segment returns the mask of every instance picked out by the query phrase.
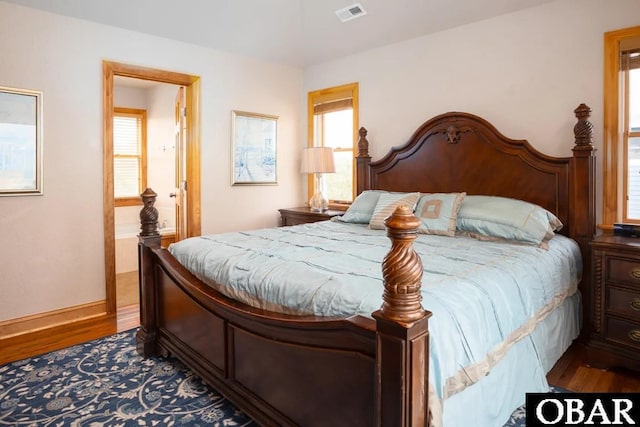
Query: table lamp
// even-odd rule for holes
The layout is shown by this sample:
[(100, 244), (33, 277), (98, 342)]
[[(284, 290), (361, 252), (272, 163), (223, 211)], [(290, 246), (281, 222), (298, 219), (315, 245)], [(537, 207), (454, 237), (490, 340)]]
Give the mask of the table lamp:
[(310, 207), (313, 212), (321, 212), (328, 209), (328, 198), (323, 194), (324, 184), (323, 173), (335, 173), (335, 167), (332, 147), (307, 147), (303, 151), (301, 166), (301, 173), (310, 173), (314, 174), (315, 184), (315, 192), (309, 202)]

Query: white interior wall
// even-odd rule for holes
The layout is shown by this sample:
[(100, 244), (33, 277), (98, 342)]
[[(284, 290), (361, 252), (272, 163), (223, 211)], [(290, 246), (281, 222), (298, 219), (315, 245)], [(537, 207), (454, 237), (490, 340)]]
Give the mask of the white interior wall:
[[(102, 61), (106, 60), (197, 75), (201, 78), (202, 233), (207, 233), (278, 225), (278, 208), (298, 205), (303, 198), (302, 184), (297, 166), (301, 142), (300, 123), (303, 106), (301, 70), (165, 39), (128, 31), (0, 2), (0, 85), (43, 91), (44, 196), (0, 197), (0, 234), (5, 244), (0, 245), (0, 321), (105, 299), (104, 268), (102, 138)], [(231, 113), (233, 109), (278, 115), (278, 186), (230, 187), (230, 141)]]
[(570, 156), (573, 143), (574, 109), (583, 101), (593, 109), (591, 120), (595, 129), (595, 144), (598, 149), (598, 194), (601, 194), (603, 117), (603, 32), (639, 25), (640, 3), (636, 0), (560, 0), (543, 5), (351, 56), (305, 69), (304, 78), (305, 92), (355, 81), (360, 82), (360, 125), (368, 128), (373, 160), (386, 154), (391, 147), (404, 144), (424, 121), (438, 114), (450, 111), (462, 111), (478, 115), (488, 120), (508, 138), (527, 139), (537, 149), (554, 156)]
[[(105, 59), (199, 75), (202, 79), (202, 209), (203, 233), (276, 225), (278, 208), (299, 205), (305, 200), (303, 180), (298, 172), (299, 151), (305, 144), (305, 95), (308, 91), (356, 81), (360, 83), (360, 124), (368, 128), (372, 157), (379, 158), (393, 146), (405, 143), (420, 123), (437, 114), (450, 110), (466, 111), (486, 118), (509, 138), (528, 139), (537, 149), (552, 155), (570, 155), (575, 119), (571, 111), (582, 101), (592, 106), (597, 146), (602, 153), (602, 44), (603, 32), (637, 25), (640, 3), (636, 0), (560, 0), (533, 8), (310, 67), (304, 71), (167, 40), (59, 16), (0, 2), (0, 85), (44, 90), (45, 196), (0, 198), (0, 233), (8, 244), (0, 246), (0, 321), (104, 298), (102, 211), (101, 61)], [(230, 187), (230, 125), (232, 109), (278, 115), (278, 186)], [(597, 166), (601, 176), (601, 156)]]

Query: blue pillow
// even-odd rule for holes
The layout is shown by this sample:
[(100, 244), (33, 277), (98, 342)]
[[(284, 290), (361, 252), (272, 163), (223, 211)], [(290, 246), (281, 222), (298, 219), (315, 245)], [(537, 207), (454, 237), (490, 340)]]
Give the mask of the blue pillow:
[(337, 218), (340, 221), (350, 223), (368, 224), (370, 221), (374, 210), (379, 198), (383, 191), (373, 190), (367, 190), (358, 195), (343, 215)]
[(455, 236), (457, 214), (467, 193), (428, 193), (422, 194), (416, 206), (414, 214), (420, 219), (421, 224), (418, 230), (419, 233), (449, 236)]
[(494, 238), (516, 241), (537, 245), (541, 245), (554, 236), (554, 232), (560, 230), (563, 226), (561, 222), (555, 215), (538, 205), (515, 199), (493, 196), (466, 196), (458, 213), (456, 225), (458, 231)]

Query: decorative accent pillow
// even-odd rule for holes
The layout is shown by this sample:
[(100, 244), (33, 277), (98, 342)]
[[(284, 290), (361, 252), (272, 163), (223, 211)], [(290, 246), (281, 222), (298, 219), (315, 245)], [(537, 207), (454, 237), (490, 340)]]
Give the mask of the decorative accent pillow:
[(355, 223), (368, 224), (370, 220), (379, 198), (383, 191), (373, 190), (367, 190), (369, 191), (364, 191), (356, 197), (344, 214), (337, 219), (340, 221), (350, 223)]
[(457, 220), (457, 229), (462, 232), (484, 236), (517, 241), (542, 246), (554, 236), (554, 232), (560, 230), (563, 225), (555, 215), (538, 205), (515, 199), (493, 196), (466, 196), (458, 213)]
[(420, 219), (422, 223), (418, 230), (419, 233), (449, 236), (455, 236), (456, 228), (456, 218), (466, 193), (428, 193), (421, 196), (416, 206), (414, 214)]
[(379, 198), (369, 223), (369, 228), (374, 229), (385, 229), (384, 221), (386, 217), (392, 214), (396, 207), (400, 205), (406, 205), (412, 210), (413, 210), (420, 196), (419, 192), (413, 193), (382, 193)]

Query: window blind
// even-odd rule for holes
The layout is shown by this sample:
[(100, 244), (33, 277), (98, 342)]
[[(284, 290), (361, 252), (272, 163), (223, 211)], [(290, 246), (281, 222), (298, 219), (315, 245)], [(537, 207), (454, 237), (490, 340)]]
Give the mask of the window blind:
[(640, 48), (637, 49), (629, 50), (621, 52), (621, 63), (620, 67), (623, 71), (627, 70), (631, 70), (640, 68)]
[(624, 115), (623, 119), (624, 127), (623, 142), (626, 149), (626, 156), (627, 171), (625, 183), (626, 193), (626, 211), (625, 220), (640, 221), (640, 38), (626, 39), (620, 46), (620, 68), (623, 78), (620, 83), (621, 87), (621, 95), (625, 105), (621, 109)]
[(113, 126), (114, 166), (114, 198), (137, 197), (141, 192), (141, 158), (142, 154), (141, 133), (142, 119), (139, 117), (129, 115), (125, 116), (115, 115)]
[(321, 114), (343, 110), (352, 109), (353, 105), (353, 101), (350, 97), (349, 99), (342, 99), (330, 101), (314, 105), (314, 114)]

